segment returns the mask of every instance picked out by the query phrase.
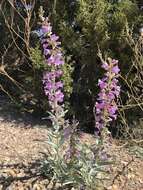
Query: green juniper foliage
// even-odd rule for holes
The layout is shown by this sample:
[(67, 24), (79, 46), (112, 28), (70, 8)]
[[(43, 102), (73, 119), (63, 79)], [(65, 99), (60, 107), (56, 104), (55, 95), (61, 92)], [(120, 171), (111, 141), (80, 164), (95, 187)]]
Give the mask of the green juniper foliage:
[(44, 68), (45, 66), (44, 61), (42, 55), (42, 53), (38, 44), (36, 47), (30, 49), (30, 53), (32, 54), (30, 54), (32, 62), (34, 68), (39, 70)]

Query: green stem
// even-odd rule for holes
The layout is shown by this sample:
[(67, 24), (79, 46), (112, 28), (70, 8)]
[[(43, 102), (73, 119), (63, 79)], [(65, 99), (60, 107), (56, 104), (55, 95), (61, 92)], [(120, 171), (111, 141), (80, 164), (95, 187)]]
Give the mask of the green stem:
[(57, 0), (54, 0), (53, 11), (53, 15), (56, 15), (56, 10)]

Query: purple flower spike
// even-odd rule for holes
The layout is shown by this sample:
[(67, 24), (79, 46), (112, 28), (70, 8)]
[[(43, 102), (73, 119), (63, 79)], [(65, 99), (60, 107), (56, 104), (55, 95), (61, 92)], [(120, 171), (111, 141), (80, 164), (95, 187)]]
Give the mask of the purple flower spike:
[(53, 111), (56, 111), (56, 107), (60, 104), (61, 105), (62, 104), (64, 99), (64, 95), (62, 91), (63, 87), (63, 84), (60, 79), (63, 73), (61, 70), (61, 67), (64, 63), (64, 59), (61, 50), (60, 46), (59, 48), (60, 42), (58, 41), (59, 39), (59, 37), (52, 33), (52, 28), (50, 23), (47, 18), (46, 24), (44, 20), (43, 24), (39, 30), (38, 29), (39, 35), (43, 49), (43, 53), (45, 57), (45, 62), (49, 67), (48, 66), (48, 71), (44, 72), (43, 77), (44, 91), (46, 96), (48, 96), (49, 103), (52, 108)]
[(114, 59), (113, 60), (109, 59), (108, 62), (110, 63), (105, 62), (102, 64), (102, 68), (106, 71), (103, 78), (98, 80), (98, 86), (100, 87), (100, 91), (98, 95), (97, 101), (95, 105), (96, 111), (96, 119), (95, 117), (96, 123), (96, 127), (99, 131), (100, 130), (108, 124), (108, 123), (117, 118), (117, 114), (118, 108), (116, 102), (117, 98), (119, 97), (120, 91), (120, 86), (118, 86), (118, 75), (120, 71), (119, 67), (118, 66), (118, 61)]

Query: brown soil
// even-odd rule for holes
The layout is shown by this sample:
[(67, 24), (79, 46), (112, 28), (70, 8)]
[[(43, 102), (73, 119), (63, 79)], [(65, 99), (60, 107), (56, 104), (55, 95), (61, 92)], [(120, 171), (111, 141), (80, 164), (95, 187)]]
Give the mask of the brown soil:
[[(43, 190), (52, 189), (51, 185), (47, 179), (39, 173), (40, 169), (40, 161), (42, 157), (42, 152), (47, 153), (47, 146), (46, 142), (49, 129), (45, 125), (37, 123), (32, 120), (24, 122), (23, 117), (17, 113), (15, 118), (9, 116), (8, 110), (2, 110), (0, 118), (0, 190)], [(111, 148), (109, 154), (115, 158), (115, 163), (111, 169), (109, 176), (110, 179), (106, 186), (105, 190), (143, 190), (143, 157), (139, 157), (136, 150), (131, 153), (128, 148), (119, 145), (118, 141), (113, 140)], [(87, 134), (83, 134), (81, 139), (85, 142), (89, 143), (93, 143), (95, 139), (92, 135)], [(143, 153), (143, 149), (141, 149), (141, 156)], [(141, 147), (137, 147), (137, 151), (138, 149)]]

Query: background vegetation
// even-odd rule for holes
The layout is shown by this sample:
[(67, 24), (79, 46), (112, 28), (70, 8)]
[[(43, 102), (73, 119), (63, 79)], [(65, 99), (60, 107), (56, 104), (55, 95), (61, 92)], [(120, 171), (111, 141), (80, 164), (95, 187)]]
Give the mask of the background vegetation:
[(49, 16), (55, 32), (59, 35), (62, 42), (63, 51), (65, 56), (65, 60), (69, 66), (64, 68), (65, 94), (66, 105), (69, 109), (68, 117), (75, 114), (80, 122), (81, 128), (91, 131), (94, 127), (93, 107), (98, 93), (97, 81), (103, 71), (100, 69), (101, 63), (98, 54), (100, 50), (105, 57), (111, 56), (119, 60), (119, 64), (121, 71), (120, 81), (121, 87), (121, 91), (119, 117), (117, 121), (111, 128), (114, 134), (118, 132), (126, 131), (125, 135), (132, 136), (134, 133), (137, 137), (136, 129), (143, 127), (143, 60), (142, 53), (143, 37), (139, 31), (142, 26), (143, 12), (141, 2), (133, 0), (60, 0), (38, 0), (36, 1), (32, 0), (26, 1), (30, 8), (23, 7), (23, 0), (2, 0), (0, 6), (0, 52), (1, 56), (0, 65), (0, 87), (2, 92), (7, 94), (20, 110), (32, 113), (39, 117), (43, 116), (48, 108), (48, 103), (47, 99), (44, 95), (42, 85), (42, 74), (44, 70), (44, 64), (38, 38), (34, 31), (38, 28), (37, 22), (40, 26), (38, 19), (38, 8), (43, 5), (45, 12), (45, 16)]

